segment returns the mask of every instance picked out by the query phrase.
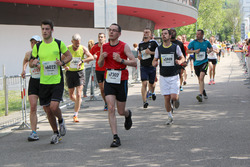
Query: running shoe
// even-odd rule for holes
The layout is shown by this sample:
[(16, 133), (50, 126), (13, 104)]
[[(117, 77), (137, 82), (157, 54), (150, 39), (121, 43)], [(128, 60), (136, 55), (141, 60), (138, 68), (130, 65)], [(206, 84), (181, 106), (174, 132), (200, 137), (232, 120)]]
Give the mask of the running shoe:
[(61, 136), (65, 136), (66, 132), (66, 128), (64, 119), (62, 119), (62, 123), (59, 123), (59, 131)]
[(211, 79), (210, 82), (207, 84), (209, 85), (213, 84), (212, 83)]
[(156, 96), (155, 93), (152, 93), (152, 100), (155, 101), (156, 100)]
[(132, 121), (131, 116), (132, 118), (132, 114), (131, 110), (127, 110), (129, 111), (129, 116), (127, 117), (125, 117), (125, 121), (124, 126), (126, 130), (129, 130), (132, 126)]
[(212, 84), (215, 84), (215, 81), (212, 81)]
[(172, 116), (168, 116), (168, 120), (166, 121), (166, 125), (170, 125), (173, 124), (173, 117)]
[(143, 107), (146, 108), (147, 108), (149, 104), (147, 103), (149, 102), (144, 102)]
[(183, 85), (186, 85), (188, 83), (185, 81), (184, 80)]
[(120, 138), (118, 137), (116, 138), (114, 138), (112, 143), (111, 143), (110, 147), (119, 147), (121, 145)]
[(180, 102), (178, 98), (176, 101), (173, 101), (174, 106), (177, 110), (179, 108)]
[(148, 91), (147, 95), (147, 99), (150, 99), (151, 101), (152, 97), (152, 93)]
[(106, 103), (104, 106), (104, 111), (108, 111), (108, 107)]
[(204, 88), (203, 93), (204, 99), (208, 99), (208, 97)]
[(180, 91), (183, 91), (183, 87), (181, 85), (180, 87)]
[(200, 102), (202, 102), (202, 95), (200, 94), (196, 96), (196, 99)]
[(77, 116), (73, 116), (73, 122), (79, 122), (79, 121)]
[(53, 134), (52, 138), (51, 136), (51, 140), (50, 144), (58, 144), (62, 139), (60, 135), (55, 133), (56, 134)]
[(34, 133), (33, 130), (28, 138), (28, 141), (35, 141), (39, 140), (39, 137), (37, 133)]

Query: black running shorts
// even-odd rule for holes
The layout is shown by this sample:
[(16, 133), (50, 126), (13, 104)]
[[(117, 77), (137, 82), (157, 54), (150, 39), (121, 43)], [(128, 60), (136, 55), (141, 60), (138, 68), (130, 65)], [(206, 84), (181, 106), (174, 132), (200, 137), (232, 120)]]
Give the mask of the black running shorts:
[(47, 106), (49, 105), (51, 101), (58, 101), (58, 102), (62, 101), (62, 98), (64, 90), (64, 82), (62, 81), (58, 84), (52, 84), (50, 85), (40, 84), (39, 91), (39, 95), (40, 105), (43, 106)]
[(85, 84), (84, 71), (82, 70), (80, 71), (66, 71), (66, 80), (68, 88), (72, 88), (83, 85)]
[(30, 77), (28, 89), (28, 95), (37, 95), (38, 96), (39, 95), (39, 91), (40, 79), (37, 79)]
[(122, 102), (126, 102), (127, 98), (128, 88), (128, 81), (126, 80), (122, 80), (120, 84), (114, 84), (105, 82), (104, 85), (105, 96), (110, 95), (115, 95), (117, 100), (117, 101)]

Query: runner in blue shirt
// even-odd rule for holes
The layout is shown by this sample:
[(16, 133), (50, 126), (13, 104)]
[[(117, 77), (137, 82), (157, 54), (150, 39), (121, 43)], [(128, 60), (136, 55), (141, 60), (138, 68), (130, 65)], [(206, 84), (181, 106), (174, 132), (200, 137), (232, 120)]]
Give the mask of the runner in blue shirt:
[(197, 75), (199, 82), (199, 86), (200, 94), (197, 95), (196, 98), (199, 102), (202, 102), (202, 95), (204, 96), (204, 100), (208, 98), (206, 92), (204, 88), (204, 78), (207, 72), (208, 66), (208, 61), (207, 54), (211, 52), (212, 52), (213, 49), (209, 41), (203, 39), (204, 33), (204, 31), (200, 29), (196, 31), (196, 40), (192, 41), (188, 46), (187, 54), (193, 54), (194, 52), (195, 57), (194, 64), (195, 74)]

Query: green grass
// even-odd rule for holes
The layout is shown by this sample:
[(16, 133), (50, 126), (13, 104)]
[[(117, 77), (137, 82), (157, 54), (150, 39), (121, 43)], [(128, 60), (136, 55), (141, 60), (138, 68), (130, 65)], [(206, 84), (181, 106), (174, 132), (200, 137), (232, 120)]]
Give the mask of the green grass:
[[(20, 91), (8, 91), (8, 105), (9, 113), (16, 111), (21, 111), (22, 109), (22, 101), (20, 93)], [(4, 91), (0, 91), (0, 116), (4, 116), (5, 114), (5, 100)], [(27, 99), (27, 108), (29, 107), (29, 103)]]

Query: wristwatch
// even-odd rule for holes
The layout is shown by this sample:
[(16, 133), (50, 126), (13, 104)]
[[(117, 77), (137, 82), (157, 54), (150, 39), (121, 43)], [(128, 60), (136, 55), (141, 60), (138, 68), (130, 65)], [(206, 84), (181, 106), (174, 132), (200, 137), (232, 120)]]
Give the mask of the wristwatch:
[(62, 65), (60, 66), (64, 66), (65, 64), (65, 63), (62, 59), (61, 63), (62, 61)]
[(124, 63), (124, 59), (122, 59), (121, 62), (122, 65)]

